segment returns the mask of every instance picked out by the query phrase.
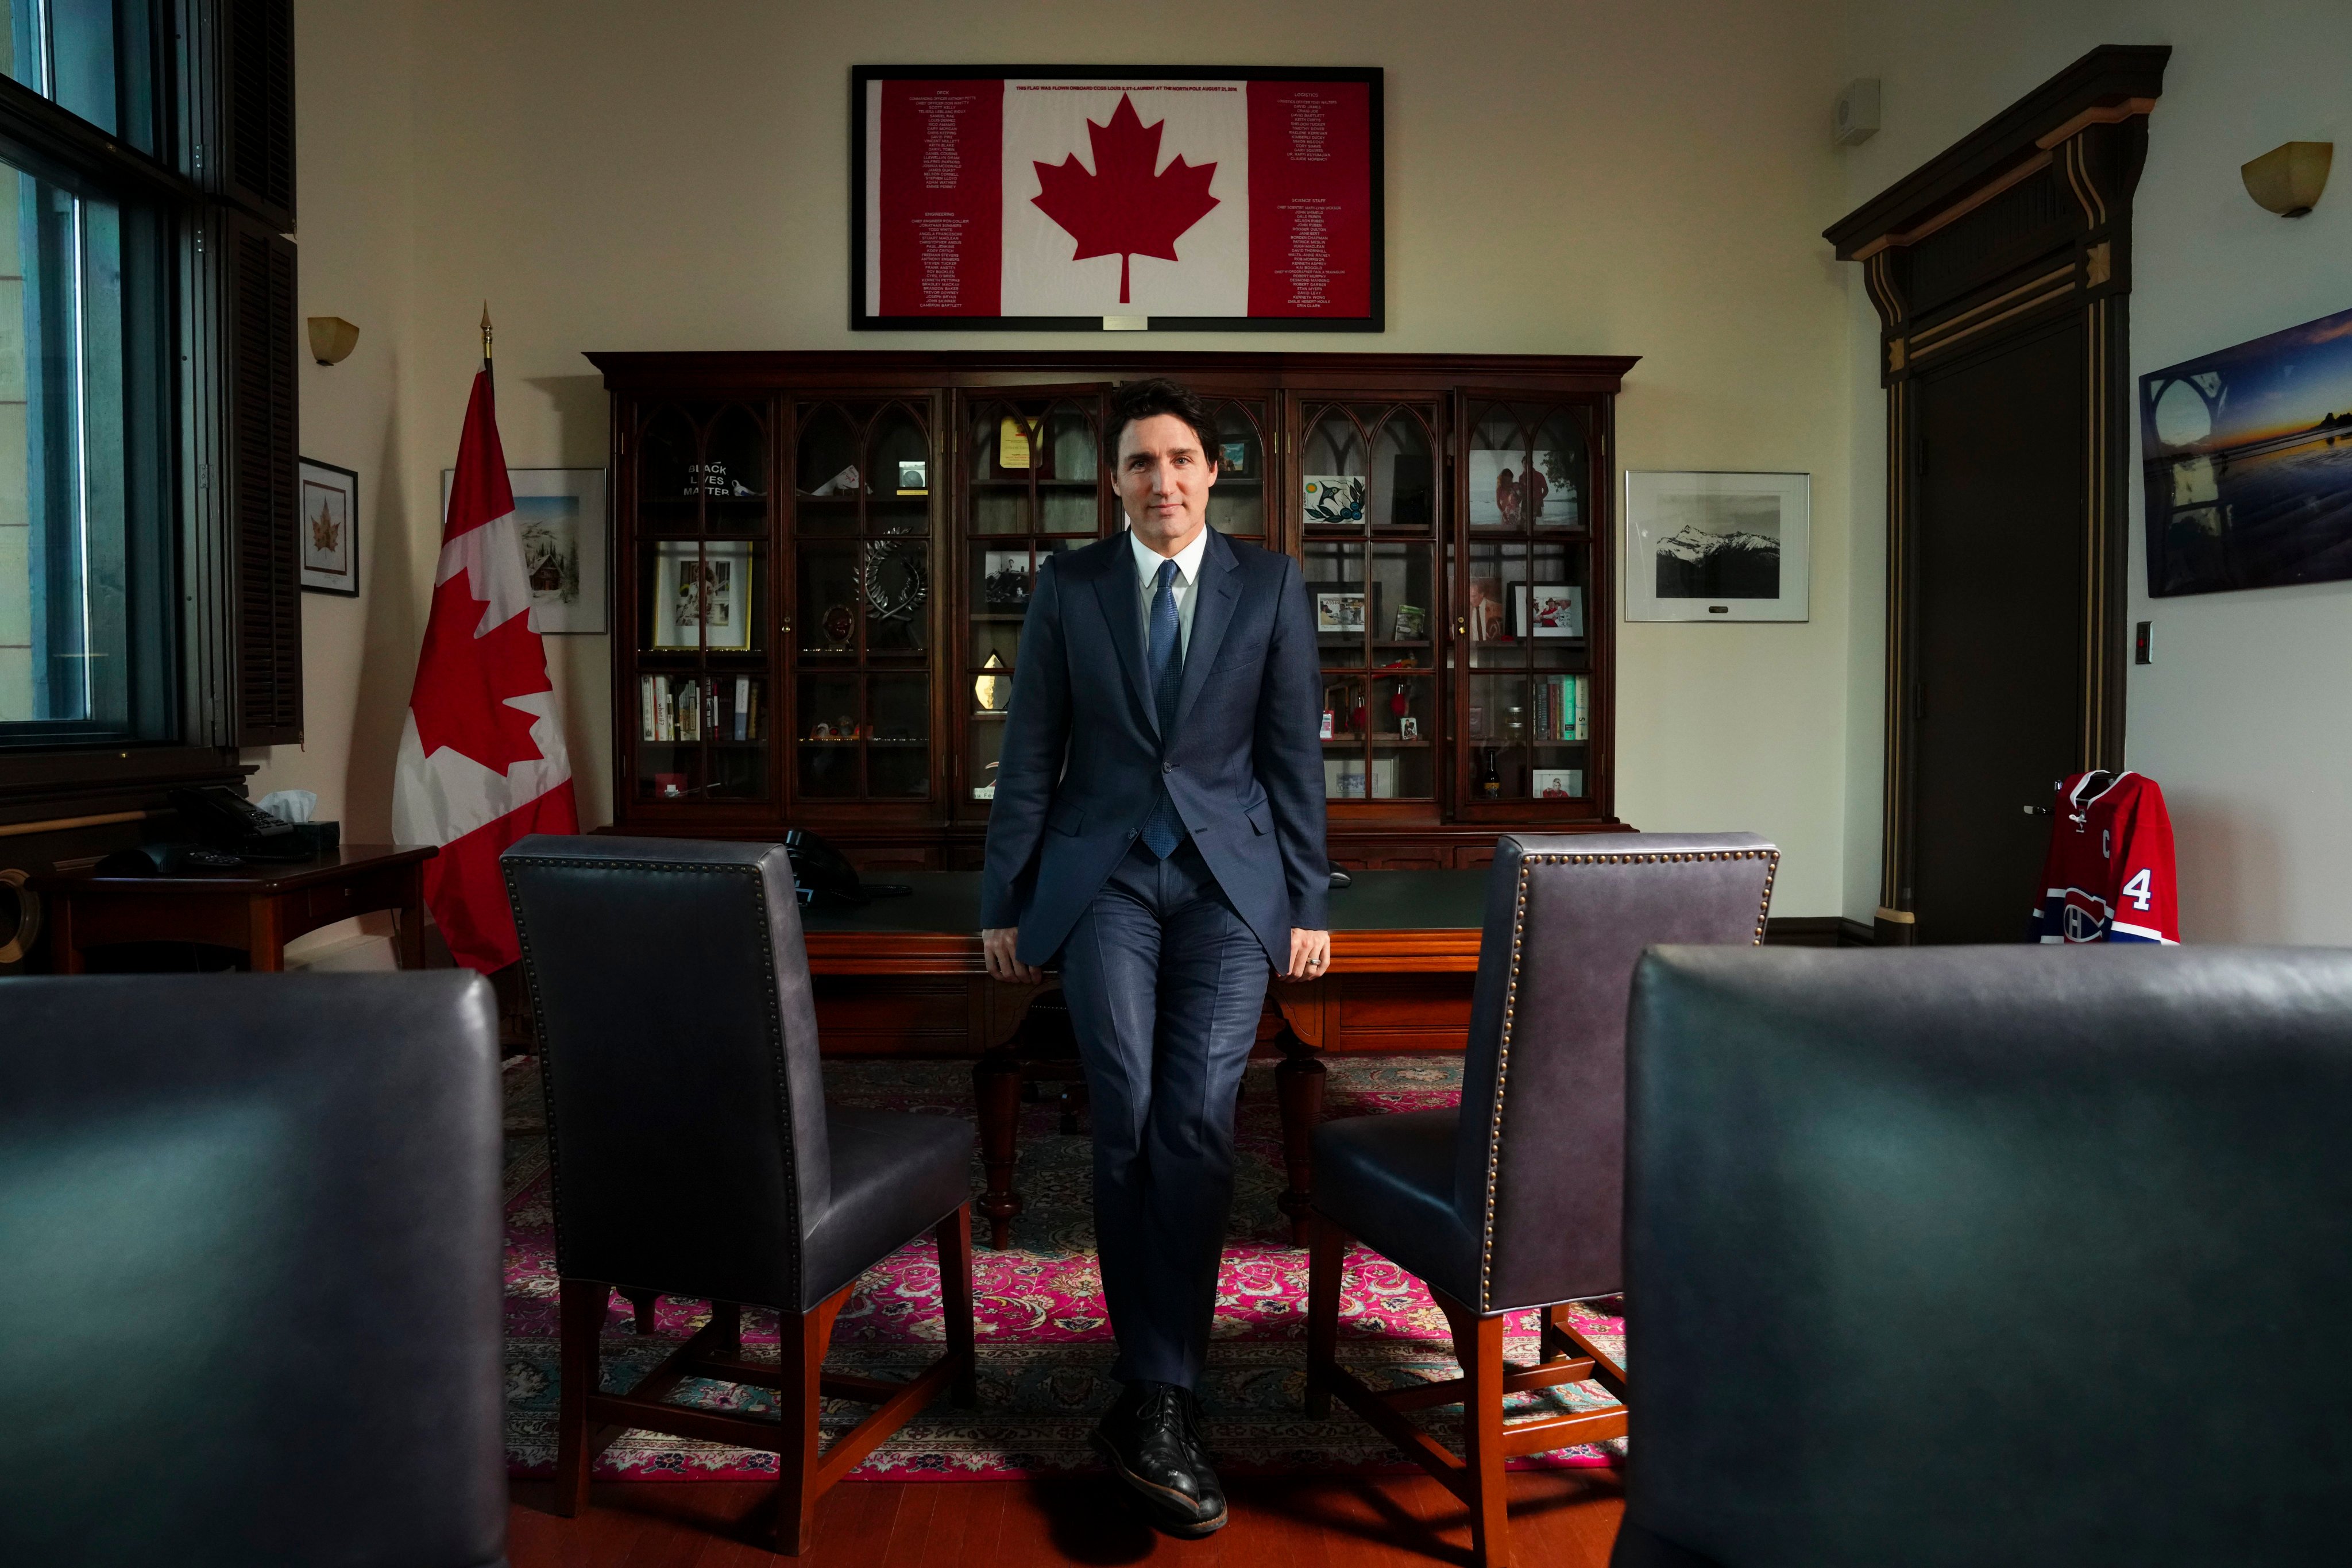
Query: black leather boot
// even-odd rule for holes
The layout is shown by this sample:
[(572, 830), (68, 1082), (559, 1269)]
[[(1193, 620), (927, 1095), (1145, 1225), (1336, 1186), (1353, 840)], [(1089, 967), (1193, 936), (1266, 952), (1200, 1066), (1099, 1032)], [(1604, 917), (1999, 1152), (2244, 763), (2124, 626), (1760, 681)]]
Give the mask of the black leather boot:
[(1128, 1384), (1092, 1435), (1092, 1445), (1114, 1474), (1143, 1504), (1148, 1517), (1159, 1528), (1180, 1538), (1201, 1538), (1223, 1527), (1229, 1516), (1224, 1496), (1198, 1439), (1191, 1393), (1164, 1382)]

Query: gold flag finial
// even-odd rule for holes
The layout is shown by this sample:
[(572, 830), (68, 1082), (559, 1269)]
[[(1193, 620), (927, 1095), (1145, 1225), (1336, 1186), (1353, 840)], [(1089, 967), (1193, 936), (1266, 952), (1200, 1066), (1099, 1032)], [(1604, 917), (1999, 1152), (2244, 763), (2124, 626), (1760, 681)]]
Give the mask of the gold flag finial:
[(485, 300), (480, 325), (483, 356), (486, 362), (491, 358), (492, 347), (493, 329), (486, 300)]

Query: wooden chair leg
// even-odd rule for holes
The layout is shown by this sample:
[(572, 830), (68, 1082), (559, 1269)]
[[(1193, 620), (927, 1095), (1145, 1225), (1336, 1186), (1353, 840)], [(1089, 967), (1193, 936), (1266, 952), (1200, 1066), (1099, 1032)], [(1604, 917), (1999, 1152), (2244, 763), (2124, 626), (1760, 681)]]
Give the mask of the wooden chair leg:
[(624, 1289), (619, 1292), (633, 1307), (635, 1331), (640, 1334), (649, 1334), (656, 1331), (656, 1310), (658, 1300), (657, 1292), (644, 1290), (632, 1290)]
[(967, 1203), (940, 1223), (935, 1231), (940, 1264), (947, 1352), (960, 1362), (951, 1387), (951, 1398), (959, 1407), (972, 1408), (978, 1404), (971, 1267), (971, 1206)]
[(1314, 1132), (1323, 1115), (1327, 1070), (1315, 1053), (1295, 1032), (1286, 1028), (1277, 1043), (1285, 1055), (1276, 1069), (1277, 1099), (1285, 1148), (1285, 1163), (1287, 1185), (1277, 1200), (1281, 1211), (1292, 1219), (1294, 1245), (1307, 1245), (1312, 1205)]
[(600, 1342), (610, 1298), (609, 1285), (565, 1277), (560, 1282), (559, 1321), (559, 1401), (554, 1511), (563, 1517), (575, 1517), (587, 1503), (591, 1463), (586, 1416), (588, 1395), (597, 1388), (600, 1376)]
[(1472, 1316), (1452, 1314), (1456, 1352), (1465, 1377), (1463, 1436), (1472, 1530), (1472, 1568), (1508, 1568), (1512, 1559), (1508, 1528), (1504, 1415), (1504, 1330), (1507, 1319), (1502, 1314)]
[(1309, 1290), (1305, 1413), (1309, 1418), (1323, 1419), (1329, 1415), (1332, 1393), (1331, 1374), (1336, 1365), (1337, 1326), (1342, 1289), (1347, 1236), (1335, 1223), (1318, 1214), (1310, 1216), (1309, 1247)]
[(740, 1304), (713, 1300), (712, 1306), (710, 1353), (719, 1359), (740, 1360), (742, 1355)]
[(818, 1479), (821, 1440), (819, 1417), (822, 1370), (835, 1319), (850, 1290), (845, 1289), (812, 1310), (797, 1314), (779, 1313), (780, 1382), (780, 1490), (777, 1517), (778, 1552), (795, 1557), (806, 1552), (813, 1541), (814, 1510), (820, 1492)]
[(1542, 1309), (1538, 1313), (1539, 1339), (1538, 1358), (1549, 1362), (1556, 1357), (1574, 1357), (1581, 1353), (1562, 1331), (1567, 1325), (1570, 1304), (1562, 1303)]

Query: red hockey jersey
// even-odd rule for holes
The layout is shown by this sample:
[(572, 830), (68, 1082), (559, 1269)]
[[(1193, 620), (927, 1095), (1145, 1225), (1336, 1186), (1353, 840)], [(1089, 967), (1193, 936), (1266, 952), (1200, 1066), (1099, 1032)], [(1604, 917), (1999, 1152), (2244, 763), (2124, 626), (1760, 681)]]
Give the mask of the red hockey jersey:
[(2173, 835), (2161, 791), (2155, 782), (2133, 772), (2112, 775), (2101, 771), (2070, 776), (2060, 787), (2054, 804), (2052, 837), (2042, 879), (2043, 894), (2032, 914), (2028, 939), (2049, 944), (2101, 942), (2178, 944), (2179, 940)]

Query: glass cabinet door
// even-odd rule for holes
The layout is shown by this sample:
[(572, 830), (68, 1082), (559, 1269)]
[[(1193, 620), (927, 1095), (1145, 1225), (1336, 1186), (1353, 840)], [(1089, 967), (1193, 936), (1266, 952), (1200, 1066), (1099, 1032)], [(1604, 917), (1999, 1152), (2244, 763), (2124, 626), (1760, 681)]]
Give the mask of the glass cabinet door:
[(1487, 806), (1509, 816), (1582, 814), (1593, 796), (1595, 674), (1591, 626), (1594, 554), (1591, 410), (1587, 405), (1473, 398), (1464, 429), (1465, 516), (1458, 531), (1462, 693), (1461, 799), (1473, 816)]
[(1326, 795), (1333, 801), (1433, 800), (1437, 795), (1439, 716), (1435, 624), (1440, 589), (1436, 495), (1436, 410), (1429, 405), (1309, 402), (1301, 407), (1297, 477), (1288, 488), (1297, 499), (1303, 573), (1315, 617), (1323, 673), (1322, 731)]
[(772, 461), (768, 409), (760, 404), (665, 403), (638, 405), (635, 451), (635, 623), (637, 634), (633, 788), (639, 801), (727, 803), (766, 800), (771, 793), (763, 725), (769, 702), (766, 574)]
[(1208, 524), (1225, 534), (1261, 544), (1267, 542), (1268, 442), (1270, 410), (1262, 400), (1204, 398), (1216, 426), (1217, 477), (1208, 500)]
[(961, 814), (984, 816), (994, 788), (1020, 636), (1042, 560), (1091, 543), (1117, 527), (1118, 515), (1101, 454), (1103, 404), (1098, 389), (971, 395), (962, 405), (963, 457), (962, 656), (956, 696), (966, 720), (958, 787)]
[(878, 403), (824, 402), (795, 406), (792, 609), (787, 621), (793, 669), (789, 730), (792, 739), (793, 799), (811, 802), (919, 801), (931, 798), (932, 492), (934, 475), (928, 407), (908, 401)]

